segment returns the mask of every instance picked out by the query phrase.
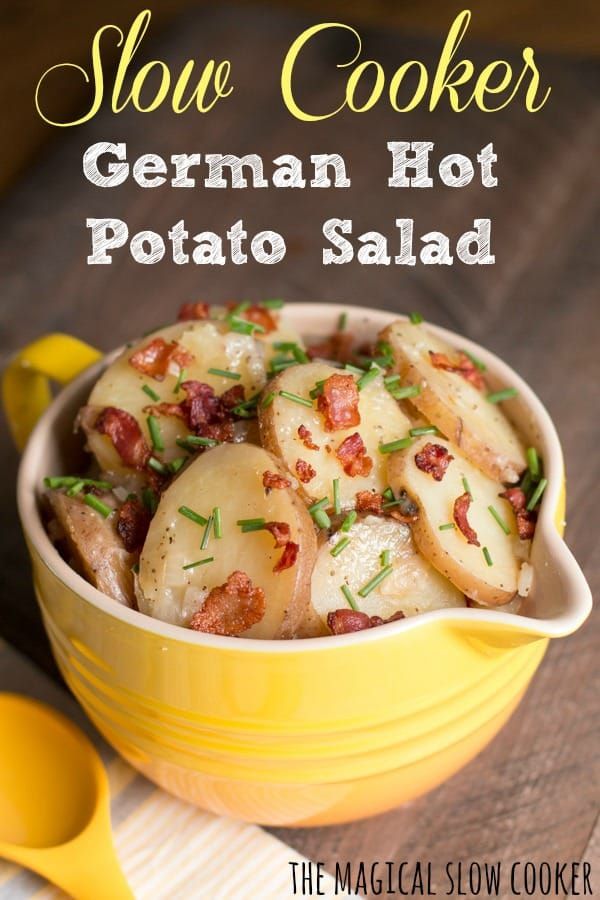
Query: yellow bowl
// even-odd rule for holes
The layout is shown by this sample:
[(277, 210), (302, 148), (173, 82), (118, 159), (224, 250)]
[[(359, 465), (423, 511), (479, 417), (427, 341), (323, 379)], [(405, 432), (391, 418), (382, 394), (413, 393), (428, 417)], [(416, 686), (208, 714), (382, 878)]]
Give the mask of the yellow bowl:
[[(451, 609), (436, 611), (357, 634), (292, 642), (256, 641), (207, 635), (172, 626), (119, 605), (90, 586), (62, 560), (45, 533), (37, 505), (43, 475), (69, 471), (80, 462), (80, 442), (72, 436), (72, 418), (111, 355), (92, 366), (59, 394), (38, 422), (26, 446), (18, 481), (19, 510), (33, 565), (35, 589), (55, 657), (67, 683), (96, 726), (123, 757), (163, 788), (212, 812), (271, 825), (304, 826), (342, 822), (382, 812), (426, 792), (462, 767), (495, 735), (517, 705), (544, 654), (548, 640), (578, 629), (589, 613), (592, 601), (585, 579), (560, 536), (564, 511), (563, 464), (557, 433), (539, 400), (512, 370), (482, 348), (441, 329), (433, 329), (457, 346), (474, 352), (487, 364), (492, 386), (515, 386), (520, 390), (509, 411), (528, 440), (538, 446), (545, 460), (548, 485), (532, 550), (537, 577), (521, 616), (497, 610)], [(93, 359), (93, 352), (69, 337), (53, 335), (20, 353), (5, 375), (5, 405), (17, 439), (22, 442), (48, 396), (46, 374), (65, 381)], [(304, 334), (316, 335), (330, 332), (344, 306), (290, 303), (287, 314)], [(396, 316), (389, 312), (349, 307), (349, 327), (366, 340)]]

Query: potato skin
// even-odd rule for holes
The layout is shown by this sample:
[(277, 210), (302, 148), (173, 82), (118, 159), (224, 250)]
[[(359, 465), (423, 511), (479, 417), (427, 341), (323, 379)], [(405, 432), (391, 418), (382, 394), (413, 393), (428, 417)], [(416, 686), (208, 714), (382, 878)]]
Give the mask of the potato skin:
[(74, 567), (95, 587), (103, 593), (125, 606), (135, 606), (132, 567), (137, 560), (137, 556), (126, 551), (114, 525), (115, 516), (106, 519), (81, 501), (80, 497), (70, 497), (60, 490), (48, 490), (45, 498), (52, 515), (60, 527), (68, 552), (72, 559)]
[[(409, 449), (392, 454), (389, 463), (390, 484), (396, 493), (404, 489), (419, 507), (418, 519), (411, 525), (415, 542), (422, 555), (442, 574), (468, 597), (482, 604), (497, 606), (508, 602), (516, 595), (520, 563), (516, 553), (518, 545), (514, 515), (509, 504), (499, 496), (504, 486), (480, 472), (455, 446), (440, 438), (433, 438), (434, 443), (446, 448), (453, 457), (441, 481), (436, 481), (431, 475), (417, 468), (415, 457), (432, 438), (426, 436), (417, 441)], [(453, 521), (453, 504), (465, 491), (463, 476), (467, 479), (473, 498), (468, 513), (468, 521), (477, 533), (481, 546), (470, 545), (458, 529), (440, 531), (440, 526)], [(504, 533), (487, 508), (493, 505), (510, 529), (510, 536)], [(489, 567), (481, 550), (485, 545), (488, 549), (494, 563)]]
[[(163, 494), (142, 551), (138, 584), (138, 601), (141, 611), (174, 624), (187, 625), (209, 591), (223, 584), (234, 570), (240, 570), (249, 576), (255, 586), (265, 590), (267, 608), (263, 619), (243, 633), (244, 638), (294, 638), (306, 616), (310, 598), (310, 579), (316, 552), (316, 536), (312, 521), (303, 502), (291, 487), (265, 490), (262, 477), (265, 470), (287, 476), (278, 460), (262, 448), (249, 444), (223, 444), (204, 453), (191, 463)], [(242, 533), (236, 521), (251, 518), (264, 518), (268, 521), (284, 521), (291, 526), (291, 540), (300, 546), (295, 565), (279, 573), (272, 572), (283, 550), (275, 547), (272, 535), (265, 531)], [(212, 537), (205, 552), (199, 550), (202, 528), (177, 512), (182, 504), (207, 517), (216, 505), (222, 510), (223, 536), (219, 539)], [(213, 563), (190, 571), (184, 571), (182, 566), (204, 556), (214, 557)]]
[(405, 385), (418, 385), (421, 392), (411, 400), (412, 404), (476, 465), (491, 477), (507, 483), (516, 483), (527, 464), (523, 446), (516, 432), (500, 408), (486, 400), (485, 391), (480, 391), (459, 374), (435, 368), (429, 358), (429, 351), (443, 353), (451, 358), (456, 355), (456, 349), (428, 331), (425, 326), (400, 320), (383, 329), (380, 337), (391, 345), (394, 357), (394, 371), (400, 374)]

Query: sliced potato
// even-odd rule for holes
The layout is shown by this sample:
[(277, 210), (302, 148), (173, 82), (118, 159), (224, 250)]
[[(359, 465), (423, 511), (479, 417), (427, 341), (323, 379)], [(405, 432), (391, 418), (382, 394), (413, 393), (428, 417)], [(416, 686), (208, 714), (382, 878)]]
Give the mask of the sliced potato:
[[(328, 612), (348, 606), (340, 587), (345, 584), (349, 587), (359, 609), (371, 616), (376, 615), (386, 619), (400, 611), (407, 616), (445, 607), (460, 607), (465, 605), (464, 595), (429, 564), (417, 550), (408, 526), (390, 518), (368, 516), (356, 521), (346, 535), (336, 532), (320, 548), (313, 572), (311, 590), (313, 607), (325, 624)], [(381, 570), (381, 553), (388, 550), (393, 571), (382, 583), (364, 598), (359, 597), (359, 590)], [(338, 555), (332, 558), (331, 551), (344, 536), (350, 537), (350, 544)]]
[[(247, 444), (223, 444), (203, 454), (184, 471), (164, 493), (150, 527), (141, 557), (138, 584), (138, 604), (142, 612), (175, 624), (187, 625), (193, 615), (202, 605), (211, 589), (225, 584), (232, 571), (239, 570), (249, 576), (255, 587), (263, 588), (266, 598), (266, 611), (261, 621), (246, 630), (244, 636), (256, 638), (289, 638), (294, 636), (309, 604), (310, 576), (316, 552), (316, 539), (312, 522), (303, 503), (291, 488), (264, 490), (263, 474), (266, 470), (283, 474), (278, 461), (262, 448)], [(282, 556), (282, 549), (274, 546), (274, 538), (267, 530), (243, 533), (236, 521), (244, 519), (264, 519), (268, 522), (286, 522), (291, 528), (291, 540), (300, 546), (294, 566), (277, 573), (272, 570)], [(221, 509), (222, 537), (218, 539), (212, 534), (205, 549), (200, 549), (204, 528), (177, 512), (181, 506), (187, 506), (207, 519), (216, 506)], [(212, 562), (187, 570), (182, 567), (198, 560), (213, 557)]]
[[(92, 390), (82, 424), (86, 432), (89, 448), (96, 457), (101, 469), (106, 472), (123, 473), (127, 472), (109, 437), (98, 433), (88, 423), (96, 418), (95, 413), (108, 406), (114, 406), (127, 411), (135, 417), (149, 442), (146, 407), (158, 402), (179, 403), (185, 396), (184, 391), (174, 392), (180, 370), (176, 364), (161, 382), (137, 370), (129, 361), (133, 354), (156, 338), (163, 338), (166, 342), (176, 341), (187, 352), (193, 356), (193, 362), (185, 366), (185, 378), (209, 384), (220, 395), (237, 383), (244, 386), (247, 398), (257, 393), (265, 385), (266, 377), (263, 348), (250, 336), (227, 331), (225, 325), (209, 321), (179, 323), (156, 331), (126, 350), (102, 375)], [(156, 454), (161, 461), (169, 461), (183, 454), (176, 444), (176, 440), (190, 434), (183, 419), (176, 416), (161, 415), (158, 420), (165, 450)], [(240, 374), (239, 381), (208, 372), (211, 367)], [(145, 385), (160, 398), (155, 402), (143, 389)], [(247, 437), (245, 424), (240, 423), (241, 437)]]
[[(132, 567), (137, 560), (137, 556), (126, 551), (115, 527), (115, 514), (105, 519), (97, 512), (85, 504), (79, 496), (71, 497), (58, 490), (50, 490), (45, 495), (54, 521), (49, 525), (49, 530), (58, 545), (62, 544), (71, 564), (93, 585), (106, 595), (127, 606), (135, 606)], [(108, 502), (108, 498), (103, 498), (103, 502)]]
[[(515, 518), (510, 504), (498, 495), (505, 489), (501, 483), (485, 475), (454, 446), (443, 439), (427, 436), (417, 440), (409, 449), (391, 454), (388, 473), (390, 484), (395, 493), (404, 489), (419, 507), (419, 518), (411, 526), (417, 547), (430, 563), (468, 597), (481, 604), (494, 605), (508, 603), (516, 594), (520, 566)], [(434, 443), (446, 449), (454, 458), (449, 464), (441, 481), (436, 481), (432, 475), (417, 466), (415, 458), (427, 443)], [(466, 492), (465, 478), (472, 498), (467, 514), (468, 523), (475, 533), (480, 546), (470, 543), (457, 527), (440, 530), (440, 526), (452, 524), (455, 500)], [(511, 531), (507, 536), (489, 509), (491, 505)], [(492, 564), (486, 561), (483, 548), (487, 548)]]
[[(297, 477), (296, 464), (299, 459), (310, 464), (316, 472), (315, 477), (300, 486), (302, 493), (311, 501), (327, 496), (332, 501), (333, 479), (340, 478), (340, 501), (343, 508), (353, 507), (357, 491), (370, 490), (381, 492), (387, 487), (387, 456), (379, 452), (379, 445), (405, 437), (411, 424), (384, 386), (381, 374), (361, 390), (359, 402), (360, 424), (347, 429), (330, 432), (325, 430), (323, 417), (314, 401), (311, 408), (279, 395), (281, 390), (308, 399), (315, 383), (341, 371), (323, 362), (311, 363), (287, 368), (268, 385), (268, 391), (275, 394), (272, 403), (265, 408), (259, 407), (259, 421), (263, 445), (281, 458), (292, 474)], [(351, 477), (345, 473), (335, 451), (346, 438), (355, 432), (359, 433), (366, 447), (366, 454), (374, 461), (370, 475)], [(299, 426), (304, 426), (311, 432), (312, 442), (318, 446), (318, 450), (307, 449), (298, 433)]]
[(485, 394), (459, 374), (434, 367), (431, 362), (429, 351), (443, 353), (451, 359), (456, 359), (456, 349), (428, 331), (425, 326), (402, 321), (398, 321), (385, 328), (380, 337), (391, 345), (395, 362), (395, 371), (401, 374), (404, 384), (421, 386), (419, 395), (411, 399), (415, 407), (449, 439), (462, 449), (468, 458), (487, 474), (504, 482), (513, 483), (519, 480), (519, 475), (526, 467), (526, 459), (523, 447), (515, 430), (498, 406), (487, 401)]

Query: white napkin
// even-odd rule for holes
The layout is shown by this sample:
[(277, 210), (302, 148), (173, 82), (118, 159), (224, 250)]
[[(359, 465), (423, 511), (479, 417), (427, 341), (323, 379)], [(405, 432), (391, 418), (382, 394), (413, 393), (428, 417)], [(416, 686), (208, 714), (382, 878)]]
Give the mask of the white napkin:
[[(245, 898), (279, 900), (293, 896), (290, 861), (306, 861), (300, 854), (258, 827), (205, 813), (157, 788), (122, 760), (109, 748), (87, 720), (73, 698), (53, 682), (28, 660), (0, 640), (0, 690), (17, 692), (42, 700), (67, 715), (89, 735), (100, 753), (107, 771), (111, 788), (113, 832), (117, 853), (136, 900), (241, 900)], [(21, 900), (34, 897), (38, 900), (64, 900), (64, 893), (28, 871), (0, 859), (0, 900)], [(322, 885), (327, 897), (334, 897), (334, 880), (327, 876)]]

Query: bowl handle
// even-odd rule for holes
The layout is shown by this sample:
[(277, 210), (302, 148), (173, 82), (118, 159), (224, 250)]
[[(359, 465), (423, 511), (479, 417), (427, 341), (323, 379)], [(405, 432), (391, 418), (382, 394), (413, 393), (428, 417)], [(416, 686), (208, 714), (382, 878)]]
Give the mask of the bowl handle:
[(21, 350), (9, 363), (2, 376), (2, 398), (4, 410), (12, 436), (19, 450), (23, 449), (34, 426), (52, 399), (50, 380), (56, 381), (62, 386), (102, 357), (101, 353), (78, 339), (65, 334), (56, 333), (41, 337)]

